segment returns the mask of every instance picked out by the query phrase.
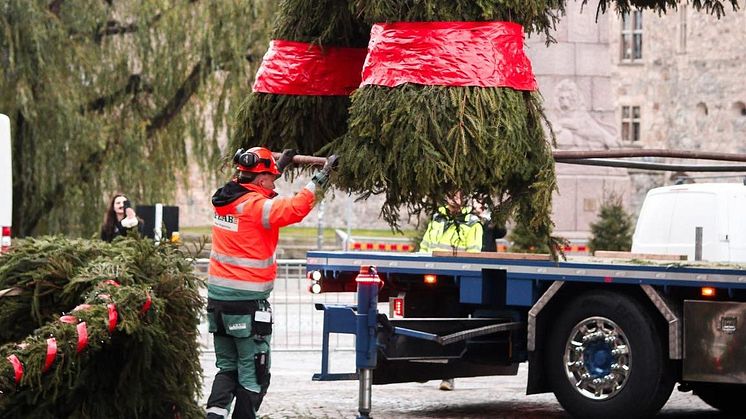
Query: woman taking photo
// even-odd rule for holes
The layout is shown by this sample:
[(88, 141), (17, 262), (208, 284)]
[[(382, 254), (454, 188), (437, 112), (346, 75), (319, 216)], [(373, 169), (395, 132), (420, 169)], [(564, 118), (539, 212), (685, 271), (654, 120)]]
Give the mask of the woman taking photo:
[(110, 243), (116, 236), (126, 236), (128, 232), (138, 226), (139, 222), (135, 212), (126, 196), (122, 194), (116, 194), (111, 200), (104, 217), (101, 232), (101, 239)]

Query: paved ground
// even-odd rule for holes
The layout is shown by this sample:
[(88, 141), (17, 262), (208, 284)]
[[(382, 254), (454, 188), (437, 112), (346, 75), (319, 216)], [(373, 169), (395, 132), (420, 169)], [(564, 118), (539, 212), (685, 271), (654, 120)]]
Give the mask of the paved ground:
[[(510, 418), (532, 419), (547, 418), (568, 418), (552, 394), (528, 396), (524, 395), (527, 369), (524, 364), (516, 377), (457, 378), (455, 391), (445, 392), (437, 390), (438, 382), (398, 384), (373, 387), (373, 417), (378, 419), (393, 418), (428, 418), (447, 419), (464, 418), (477, 419)], [(273, 353), (272, 382), (269, 393), (259, 413), (262, 418), (272, 419), (289, 418), (354, 418), (357, 412), (357, 382), (351, 381), (331, 382), (312, 382), (311, 375), (320, 369), (320, 353), (313, 351), (296, 352), (284, 351)], [(686, 419), (725, 418), (690, 393), (682, 393), (675, 390), (671, 398), (660, 414), (661, 418), (682, 418)], [(337, 351), (333, 359), (332, 372), (351, 372), (354, 368), (354, 353), (350, 351)], [(202, 362), (206, 377), (204, 391), (206, 399), (215, 372), (213, 354), (207, 350), (203, 355)]]
[[(272, 302), (275, 319), (275, 332), (273, 337), (272, 384), (259, 414), (264, 419), (329, 418), (353, 418), (357, 415), (358, 386), (356, 381), (325, 382), (312, 382), (311, 376), (320, 370), (321, 321), (323, 314), (313, 309), (313, 303), (351, 303), (355, 294), (313, 296), (305, 292), (302, 271), (298, 265), (296, 275), (286, 272), (276, 284)], [(445, 392), (437, 390), (439, 382), (415, 383), (373, 386), (373, 417), (377, 419), (399, 418), (474, 419), (518, 418), (523, 419), (568, 418), (552, 394), (525, 396), (527, 365), (522, 365), (518, 375), (513, 377), (457, 378), (455, 391)], [(708, 418), (726, 418), (691, 394), (674, 391), (671, 398), (658, 417), (663, 418), (703, 419)], [(205, 322), (200, 327), (203, 352), (202, 364), (205, 375), (202, 404), (206, 402), (215, 372), (212, 344)], [(349, 350), (334, 351), (331, 372), (354, 372), (354, 352)], [(352, 338), (346, 335), (333, 335), (332, 346), (342, 348), (351, 348), (354, 344)], [(315, 348), (307, 351), (277, 350), (301, 347)], [(379, 305), (379, 310), (384, 313), (388, 311), (386, 307)]]

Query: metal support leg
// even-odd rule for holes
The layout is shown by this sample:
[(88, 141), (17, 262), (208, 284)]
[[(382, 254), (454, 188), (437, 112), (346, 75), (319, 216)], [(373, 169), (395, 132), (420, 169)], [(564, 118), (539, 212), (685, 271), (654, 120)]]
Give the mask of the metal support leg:
[(359, 414), (358, 419), (370, 419), (372, 401), (372, 372), (377, 363), (377, 318), (378, 288), (380, 284), (380, 279), (377, 274), (375, 268), (371, 267), (361, 267), (361, 271), (356, 280), (358, 289), (357, 294), (358, 301), (356, 344), (356, 363), (359, 379)]
[(359, 409), (358, 407), (359, 414), (356, 419), (370, 419), (370, 415), (372, 403), (372, 370), (367, 368), (358, 370), (359, 376)]

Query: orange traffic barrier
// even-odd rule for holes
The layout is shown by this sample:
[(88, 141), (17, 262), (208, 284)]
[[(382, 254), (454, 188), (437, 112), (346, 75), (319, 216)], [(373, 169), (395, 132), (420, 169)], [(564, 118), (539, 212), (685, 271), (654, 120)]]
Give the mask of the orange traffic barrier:
[(382, 251), (405, 252), (409, 252), (413, 251), (412, 245), (407, 243), (387, 243), (381, 242), (377, 243), (369, 242), (354, 242), (349, 245), (349, 250), (373, 250)]
[[(587, 245), (581, 244), (574, 244), (568, 245), (563, 247), (563, 251), (569, 253), (588, 253), (589, 249)], [(497, 252), (508, 252), (509, 246), (505, 244), (497, 244)]]

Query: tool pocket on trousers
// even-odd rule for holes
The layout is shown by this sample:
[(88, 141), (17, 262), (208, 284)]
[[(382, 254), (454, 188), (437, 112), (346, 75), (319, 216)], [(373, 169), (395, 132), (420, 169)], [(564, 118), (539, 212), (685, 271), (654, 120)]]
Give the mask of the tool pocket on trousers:
[(252, 331), (252, 336), (270, 336), (272, 333), (272, 326), (273, 320), (271, 311), (256, 311), (253, 316)]
[(228, 314), (222, 313), (222, 319), (224, 328), (227, 335), (238, 338), (246, 338), (251, 336), (251, 332), (252, 316), (245, 314)]
[(254, 358), (257, 383), (260, 387), (268, 386), (270, 377), (269, 368), (270, 370), (269, 357), (269, 352), (261, 352), (256, 354), (255, 354)]
[(212, 309), (208, 309), (207, 312), (208, 332), (211, 333), (216, 333), (218, 330), (218, 324), (216, 320), (216, 316), (214, 310)]

